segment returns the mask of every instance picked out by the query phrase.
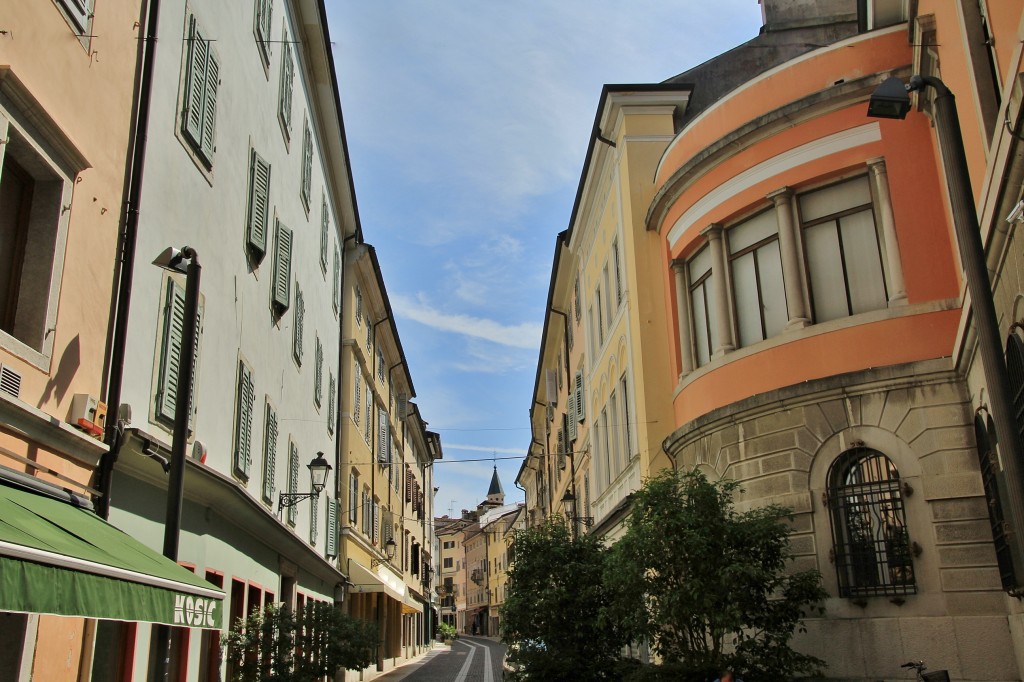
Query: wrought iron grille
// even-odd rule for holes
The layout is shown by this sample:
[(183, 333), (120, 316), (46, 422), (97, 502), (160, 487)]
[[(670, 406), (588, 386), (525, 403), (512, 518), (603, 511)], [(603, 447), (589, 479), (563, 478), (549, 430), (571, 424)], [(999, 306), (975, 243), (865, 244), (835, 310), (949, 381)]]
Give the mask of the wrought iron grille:
[(852, 597), (915, 594), (916, 588), (912, 559), (912, 544), (907, 531), (899, 471), (883, 453), (864, 447), (858, 447), (843, 453), (830, 468), (827, 501), (829, 506), (835, 562), (840, 596)]
[(1022, 441), (1024, 441), (1024, 343), (1014, 328), (1007, 339), (1006, 356), (1009, 384), (1013, 399), (1013, 410), (1016, 428)]
[(990, 426), (991, 422), (978, 415), (975, 419), (975, 432), (980, 468), (987, 504), (995, 551), (1002, 585), (1005, 591), (1016, 587), (1016, 582), (1008, 526), (1005, 522), (1001, 499), (1001, 488), (1005, 485), (995, 449)]

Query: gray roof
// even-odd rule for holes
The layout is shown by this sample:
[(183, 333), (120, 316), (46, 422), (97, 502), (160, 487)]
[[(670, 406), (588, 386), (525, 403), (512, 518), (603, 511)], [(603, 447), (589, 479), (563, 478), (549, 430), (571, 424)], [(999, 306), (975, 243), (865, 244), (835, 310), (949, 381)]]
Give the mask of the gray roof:
[(487, 494), (488, 497), (499, 494), (503, 495), (504, 493), (503, 489), (498, 476), (497, 470), (495, 465), (490, 485)]

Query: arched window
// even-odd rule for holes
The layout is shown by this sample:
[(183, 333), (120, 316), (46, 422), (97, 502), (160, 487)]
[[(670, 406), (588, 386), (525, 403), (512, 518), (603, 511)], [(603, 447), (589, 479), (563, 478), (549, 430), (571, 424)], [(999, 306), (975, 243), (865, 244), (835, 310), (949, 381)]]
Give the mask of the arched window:
[(995, 447), (996, 441), (991, 417), (987, 420), (978, 414), (975, 419), (975, 433), (981, 474), (986, 498), (994, 545), (1003, 590), (1012, 590), (1016, 585), (1012, 553), (1007, 526), (1005, 522), (1001, 500), (1001, 494), (1005, 487), (1005, 477), (999, 465)]
[[(1014, 328), (1007, 339), (1006, 358), (1010, 388), (1013, 399), (1013, 409), (1017, 430), (1024, 441), (1024, 342)], [(1014, 326), (1019, 329), (1019, 324)]]
[(857, 447), (842, 453), (829, 470), (827, 496), (833, 540), (833, 557), (836, 568), (840, 597), (914, 594), (916, 590), (912, 561), (912, 546), (906, 526), (899, 472), (891, 460), (878, 451), (864, 447)]

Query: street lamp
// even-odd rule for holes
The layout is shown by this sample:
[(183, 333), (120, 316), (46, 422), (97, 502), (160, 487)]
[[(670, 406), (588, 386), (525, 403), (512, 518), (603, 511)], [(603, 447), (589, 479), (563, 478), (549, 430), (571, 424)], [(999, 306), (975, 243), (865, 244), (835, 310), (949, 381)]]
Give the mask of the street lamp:
[(283, 508), (293, 506), (303, 500), (318, 497), (325, 487), (327, 478), (332, 468), (324, 456), (324, 452), (318, 452), (316, 457), (307, 465), (311, 478), (311, 491), (306, 493), (279, 493), (279, 513)]
[(1008, 498), (1014, 529), (1019, 536), (1024, 529), (1024, 489), (1021, 478), (1022, 448), (1020, 435), (1015, 428), (1012, 393), (1009, 384), (987, 265), (970, 179), (954, 95), (940, 79), (930, 76), (913, 75), (906, 86), (896, 77), (889, 78), (878, 87), (870, 99), (868, 115), (874, 117), (904, 119), (910, 108), (909, 92), (931, 87), (935, 90), (934, 118), (946, 179), (955, 231), (964, 269), (985, 380), (988, 388), (990, 405), (1006, 475)]
[(384, 544), (384, 550), (386, 559), (381, 559), (375, 558), (371, 559), (371, 570), (376, 568), (386, 562), (389, 563), (393, 560), (396, 553), (397, 546), (393, 538), (389, 538)]
[(593, 522), (593, 517), (576, 515), (576, 507), (577, 499), (571, 487), (567, 489), (561, 500), (567, 518), (570, 522), (574, 538), (578, 532), (577, 524), (582, 523), (589, 528)]
[[(187, 245), (179, 250), (169, 246), (152, 263), (171, 272), (185, 274), (186, 280), (179, 367), (177, 381), (164, 532), (163, 553), (165, 557), (177, 562), (179, 543), (187, 444), (191, 411), (191, 402), (195, 363), (195, 352), (201, 267), (196, 251)], [(157, 679), (166, 679), (169, 673), (170, 628), (164, 624), (156, 628), (154, 649), (157, 653)]]

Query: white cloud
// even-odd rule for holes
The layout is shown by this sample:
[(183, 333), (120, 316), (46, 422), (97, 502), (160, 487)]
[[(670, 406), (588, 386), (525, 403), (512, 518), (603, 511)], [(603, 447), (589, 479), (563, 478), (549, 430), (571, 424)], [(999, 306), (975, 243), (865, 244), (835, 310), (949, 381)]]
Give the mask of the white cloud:
[(474, 338), (484, 339), (497, 344), (518, 348), (531, 349), (538, 349), (541, 330), (541, 325), (534, 323), (524, 323), (509, 325), (494, 320), (457, 313), (444, 313), (421, 300), (417, 300), (398, 294), (391, 297), (392, 306), (397, 314), (435, 329)]

